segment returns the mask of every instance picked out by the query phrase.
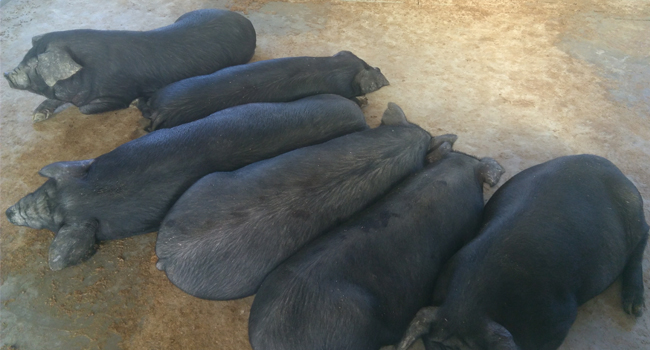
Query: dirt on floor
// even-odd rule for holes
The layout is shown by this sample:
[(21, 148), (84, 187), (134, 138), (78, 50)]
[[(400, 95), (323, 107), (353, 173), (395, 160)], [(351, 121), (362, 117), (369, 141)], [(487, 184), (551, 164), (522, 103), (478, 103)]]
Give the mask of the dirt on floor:
[[(71, 2), (60, 0), (4, 0), (0, 2), (1, 71), (13, 69), (31, 46), (31, 37), (46, 32), (79, 28), (144, 30), (171, 24), (178, 16), (193, 9), (215, 7), (242, 11), (253, 22), (259, 38), (254, 60), (303, 55), (326, 56), (348, 49), (373, 66), (379, 67), (392, 84), (370, 95), (365, 112), (370, 126), (376, 126), (388, 101), (401, 105), (410, 120), (434, 134), (454, 133), (460, 136), (455, 148), (474, 155), (495, 157), (507, 171), (500, 183), (526, 168), (562, 155), (589, 153), (609, 158), (635, 183), (644, 198), (646, 216), (650, 221), (650, 4), (644, 0), (517, 1), (513, 0), (393, 0), (284, 2), (221, 0)], [(81, 265), (54, 272), (47, 267), (48, 247), (54, 235), (49, 231), (12, 226), (3, 215), (0, 219), (1, 278), (0, 348), (11, 349), (248, 349), (247, 321), (252, 298), (222, 302), (200, 300), (180, 292), (155, 266), (155, 233), (102, 243), (96, 255)], [(51, 119), (35, 125), (30, 113), (44, 98), (9, 86), (0, 82), (0, 209), (4, 210), (44, 182), (37, 170), (54, 161), (91, 159), (143, 134), (140, 113), (134, 108), (90, 116), (81, 115), (76, 107), (67, 108)], [(618, 281), (600, 296), (583, 305), (562, 349), (650, 349), (650, 311), (637, 320), (622, 311)], [(644, 257), (646, 298), (650, 300), (650, 247)]]

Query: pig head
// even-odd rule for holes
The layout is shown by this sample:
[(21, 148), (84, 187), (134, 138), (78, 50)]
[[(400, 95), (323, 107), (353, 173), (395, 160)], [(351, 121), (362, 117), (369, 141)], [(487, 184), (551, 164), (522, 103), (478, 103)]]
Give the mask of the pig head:
[(68, 79), (82, 69), (82, 66), (73, 59), (70, 54), (65, 48), (54, 45), (39, 45), (39, 41), (43, 38), (44, 34), (31, 39), (33, 46), (25, 56), (20, 64), (13, 70), (3, 74), (11, 87), (16, 89), (25, 90), (51, 98), (56, 98), (54, 88), (57, 82)]
[(37, 229), (47, 229), (57, 233), (49, 249), (49, 265), (52, 270), (60, 270), (67, 266), (74, 265), (90, 257), (95, 252), (96, 234), (98, 224), (96, 220), (80, 216), (74, 217), (66, 217), (67, 207), (79, 205), (81, 201), (73, 196), (77, 194), (83, 196), (83, 192), (76, 189), (73, 191), (65, 190), (75, 187), (74, 183), (78, 182), (83, 177), (94, 160), (89, 160), (53, 163), (40, 170), (39, 174), (49, 179), (34, 192), (27, 195), (6, 211), (7, 218), (13, 225), (26, 226)]

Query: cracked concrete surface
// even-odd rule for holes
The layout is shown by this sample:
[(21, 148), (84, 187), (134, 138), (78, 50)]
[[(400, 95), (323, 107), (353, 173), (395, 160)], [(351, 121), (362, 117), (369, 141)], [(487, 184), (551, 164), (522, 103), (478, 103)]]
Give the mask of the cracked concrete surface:
[[(365, 111), (369, 124), (376, 126), (387, 101), (397, 102), (410, 119), (435, 134), (454, 133), (460, 136), (455, 148), (468, 153), (496, 158), (507, 170), (501, 183), (527, 167), (562, 155), (592, 153), (611, 159), (636, 185), (645, 199), (645, 215), (650, 220), (650, 4), (644, 0), (588, 0), (562, 1), (486, 0), (316, 1), (297, 3), (238, 0), (217, 0), (74, 2), (59, 0), (1, 0), (1, 71), (13, 69), (31, 46), (30, 37), (52, 31), (80, 28), (145, 30), (169, 24), (186, 11), (217, 6), (245, 12), (258, 32), (258, 44), (254, 60), (300, 55), (325, 56), (347, 49), (383, 71), (392, 84), (368, 96), (369, 104)], [(53, 236), (52, 232), (12, 226), (2, 214), (1, 225), (0, 347), (22, 349), (248, 349), (247, 320), (252, 298), (225, 302), (210, 302), (187, 296), (169, 283), (163, 273), (155, 269), (155, 233), (103, 243), (96, 255), (84, 264), (53, 273), (47, 266), (47, 251)], [(85, 117), (73, 106), (44, 123), (32, 124), (31, 112), (44, 98), (12, 88), (0, 81), (0, 208), (4, 210), (45, 181), (36, 173), (41, 167), (56, 161), (94, 158), (142, 134), (139, 113), (134, 108)], [(647, 349), (650, 345), (650, 311), (637, 320), (623, 313), (620, 304), (620, 286), (617, 282), (600, 296), (583, 305), (562, 349)], [(644, 256), (646, 299), (650, 299), (650, 247)]]

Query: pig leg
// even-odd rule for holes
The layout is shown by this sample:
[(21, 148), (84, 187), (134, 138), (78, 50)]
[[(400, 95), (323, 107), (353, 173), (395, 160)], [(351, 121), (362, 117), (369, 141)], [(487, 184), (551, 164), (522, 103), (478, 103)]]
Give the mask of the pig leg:
[(446, 298), (448, 289), (454, 272), (456, 268), (457, 260), (453, 256), (446, 264), (443, 268), (442, 272), (440, 272), (436, 280), (435, 285), (433, 296), (433, 305), (441, 305)]
[(350, 98), (350, 100), (356, 103), (362, 109), (368, 106), (368, 101), (367, 97), (363, 96), (359, 97), (354, 97)]
[(87, 259), (95, 252), (96, 234), (98, 226), (97, 222), (93, 220), (80, 223), (76, 223), (66, 224), (59, 230), (49, 248), (49, 265), (52, 270), (57, 271), (69, 266), (77, 264)]
[(94, 100), (87, 104), (80, 106), (79, 107), (80, 112), (84, 114), (96, 114), (116, 110), (128, 108), (129, 104), (117, 99), (109, 97), (103, 97)]
[[(437, 307), (427, 307), (420, 309), (410, 324), (402, 339), (398, 345), (396, 350), (405, 350), (409, 349), (411, 345), (421, 337), (429, 332), (432, 324), (436, 317)], [(427, 350), (436, 349), (432, 347), (427, 347)], [(424, 343), (427, 343), (426, 339)]]
[(646, 233), (644, 238), (639, 243), (631, 255), (622, 273), (622, 294), (623, 310), (627, 313), (638, 317), (642, 315), (644, 303), (644, 295), (643, 276), (642, 265), (643, 255), (648, 238), (648, 233)]
[(537, 340), (537, 344), (544, 344), (539, 347), (540, 350), (555, 350), (561, 346), (577, 316), (577, 304), (574, 300), (570, 302), (556, 305), (554, 310), (557, 314), (553, 315), (551, 311), (547, 316), (549, 319), (547, 325), (538, 325), (537, 332), (540, 334), (544, 335)]
[(34, 122), (40, 122), (48, 119), (53, 116), (56, 109), (67, 102), (53, 99), (47, 99), (41, 103), (34, 111), (32, 116)]

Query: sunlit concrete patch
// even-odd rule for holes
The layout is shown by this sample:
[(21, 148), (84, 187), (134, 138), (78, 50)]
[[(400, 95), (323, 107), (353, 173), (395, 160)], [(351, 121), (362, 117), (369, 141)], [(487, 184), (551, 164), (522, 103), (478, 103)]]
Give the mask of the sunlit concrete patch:
[(407, 1), (403, 0), (342, 0), (340, 1), (347, 2), (351, 2), (370, 3), (407, 3)]
[(265, 4), (256, 12), (249, 13), (248, 17), (255, 25), (255, 29), (258, 35), (275, 35), (280, 36), (293, 35), (318, 31), (324, 28), (328, 20), (328, 16), (330, 7), (328, 3), (322, 4), (298, 3), (270, 2)]
[(650, 18), (616, 17), (607, 17), (599, 12), (583, 15), (577, 16), (576, 21), (581, 26), (573, 25), (570, 30), (564, 33), (558, 44), (559, 48), (576, 58), (586, 61), (596, 66), (604, 80), (604, 86), (609, 94), (608, 98), (635, 112), (638, 116), (650, 119), (650, 53), (648, 49), (650, 45)]

